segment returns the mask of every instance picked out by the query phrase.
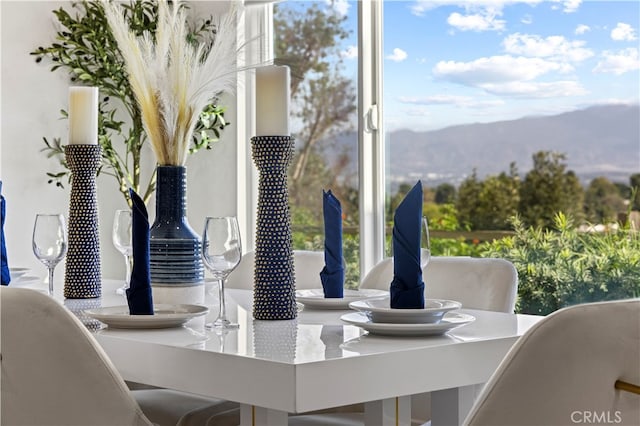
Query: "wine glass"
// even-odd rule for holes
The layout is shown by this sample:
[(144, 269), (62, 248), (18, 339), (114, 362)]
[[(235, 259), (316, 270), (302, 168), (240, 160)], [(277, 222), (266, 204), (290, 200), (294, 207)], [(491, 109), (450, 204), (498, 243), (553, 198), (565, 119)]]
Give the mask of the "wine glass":
[(212, 273), (212, 277), (218, 281), (219, 287), (219, 313), (217, 319), (212, 323), (205, 324), (207, 328), (223, 328), (230, 329), (237, 328), (239, 324), (231, 323), (226, 317), (226, 310), (224, 294), (224, 282), (227, 277), (236, 267), (239, 263), (242, 257), (240, 234), (238, 224), (235, 217), (206, 217), (203, 235), (203, 250), (202, 252), (203, 260), (208, 270)]
[(421, 267), (424, 269), (430, 261), (431, 254), (430, 245), (430, 241), (427, 216), (422, 218), (421, 253)]
[(32, 238), (32, 247), (35, 255), (48, 269), (49, 295), (53, 297), (53, 291), (54, 271), (55, 267), (65, 256), (67, 249), (67, 232), (64, 218), (62, 214), (37, 214), (35, 220)]
[(115, 291), (119, 294), (125, 294), (126, 289), (129, 287), (131, 271), (132, 241), (132, 212), (128, 210), (116, 210), (114, 218), (112, 233), (112, 240), (115, 247), (124, 257), (125, 261), (125, 274), (124, 285)]

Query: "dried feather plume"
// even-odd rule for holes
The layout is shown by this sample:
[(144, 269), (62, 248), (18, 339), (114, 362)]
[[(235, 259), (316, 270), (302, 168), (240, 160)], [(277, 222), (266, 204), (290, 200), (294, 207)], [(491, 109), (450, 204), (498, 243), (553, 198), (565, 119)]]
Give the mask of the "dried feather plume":
[(236, 43), (237, 11), (236, 2), (231, 2), (230, 12), (213, 19), (216, 33), (213, 43), (194, 45), (188, 41), (189, 29), (186, 23), (185, 9), (178, 0), (171, 6), (164, 0), (158, 0), (158, 18), (155, 43), (150, 33), (137, 36), (129, 29), (120, 6), (113, 3), (103, 2), (109, 24), (124, 59), (130, 82), (142, 114), (143, 123), (159, 165), (185, 165), (193, 132), (202, 110), (223, 92), (233, 91), (237, 72), (236, 60), (238, 51)]

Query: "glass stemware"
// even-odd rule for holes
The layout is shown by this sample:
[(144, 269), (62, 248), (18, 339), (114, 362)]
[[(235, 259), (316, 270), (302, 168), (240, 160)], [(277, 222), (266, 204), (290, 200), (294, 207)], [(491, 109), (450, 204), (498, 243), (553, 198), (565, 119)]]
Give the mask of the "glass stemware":
[(219, 285), (219, 313), (217, 319), (212, 323), (205, 324), (207, 328), (237, 328), (239, 324), (231, 323), (226, 316), (226, 307), (224, 293), (224, 283), (226, 278), (237, 266), (240, 262), (242, 254), (239, 227), (235, 217), (206, 217), (203, 235), (203, 260), (206, 267), (211, 273), (213, 278), (217, 280)]
[(129, 287), (131, 271), (132, 241), (132, 215), (130, 210), (116, 210), (114, 218), (112, 233), (112, 240), (115, 247), (124, 257), (125, 261), (125, 274), (124, 285), (115, 291), (119, 294), (125, 294), (126, 289)]
[(56, 266), (65, 256), (67, 249), (67, 234), (65, 221), (62, 214), (37, 214), (35, 220), (32, 238), (32, 247), (35, 255), (48, 269), (48, 287), (49, 295), (53, 297), (54, 270)]
[(431, 254), (430, 245), (430, 241), (427, 217), (423, 217), (422, 221), (421, 250), (421, 267), (424, 269), (430, 261)]

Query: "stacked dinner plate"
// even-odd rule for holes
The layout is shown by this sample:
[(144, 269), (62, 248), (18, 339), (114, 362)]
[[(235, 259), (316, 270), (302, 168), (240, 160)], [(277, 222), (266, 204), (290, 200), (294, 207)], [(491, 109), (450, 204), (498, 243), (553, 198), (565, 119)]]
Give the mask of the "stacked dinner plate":
[(304, 306), (310, 309), (349, 310), (349, 303), (372, 298), (379, 298), (389, 294), (387, 291), (372, 289), (360, 289), (358, 290), (344, 289), (343, 298), (325, 298), (323, 288), (312, 289), (296, 290), (296, 302), (301, 302)]
[(181, 285), (192, 285), (204, 281), (204, 268), (202, 258), (202, 251), (201, 242), (197, 239), (174, 239), (150, 238), (150, 267), (151, 279), (154, 284)]
[(357, 301), (349, 303), (349, 307), (357, 312), (346, 314), (341, 317), (343, 321), (365, 329), (371, 334), (402, 336), (419, 336), (440, 335), (456, 328), (470, 323), (475, 320), (473, 316), (459, 312), (462, 304), (456, 301), (437, 299), (426, 299), (424, 309), (401, 309), (391, 308), (389, 297)]

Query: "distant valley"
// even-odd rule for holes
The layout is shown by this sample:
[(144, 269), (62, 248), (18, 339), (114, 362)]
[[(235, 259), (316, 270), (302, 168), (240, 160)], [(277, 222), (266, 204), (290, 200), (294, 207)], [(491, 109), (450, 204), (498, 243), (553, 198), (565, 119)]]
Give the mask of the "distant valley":
[[(427, 186), (434, 186), (443, 182), (458, 184), (475, 169), (480, 178), (509, 171), (510, 163), (515, 162), (519, 173), (523, 175), (532, 168), (532, 154), (542, 150), (560, 152), (566, 154), (568, 169), (573, 170), (585, 183), (598, 176), (605, 176), (615, 182), (628, 183), (630, 174), (640, 173), (640, 107), (636, 105), (606, 105), (587, 108), (552, 116), (539, 116), (482, 124), (459, 125), (433, 131), (417, 132), (409, 130), (390, 131), (387, 138), (387, 163), (390, 168), (388, 180), (391, 185), (422, 179)], [(353, 143), (355, 133), (340, 135), (331, 149), (326, 152), (327, 159), (331, 162), (336, 152), (347, 152), (352, 159), (357, 159), (357, 151)]]

